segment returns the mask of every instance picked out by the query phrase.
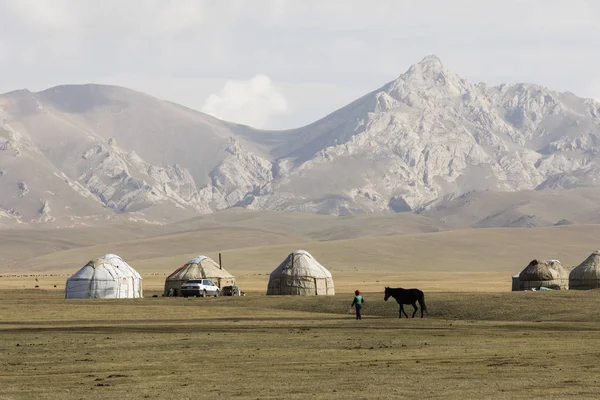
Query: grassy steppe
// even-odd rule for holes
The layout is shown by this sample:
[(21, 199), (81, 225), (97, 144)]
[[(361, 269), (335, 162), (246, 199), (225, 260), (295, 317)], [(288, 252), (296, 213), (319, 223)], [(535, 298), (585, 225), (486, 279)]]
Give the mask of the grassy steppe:
[(397, 319), (397, 304), (383, 301), (381, 293), (366, 293), (365, 320), (355, 321), (348, 308), (351, 299), (347, 294), (333, 297), (271, 297), (255, 294), (240, 298), (191, 299), (151, 297), (135, 300), (64, 300), (62, 291), (0, 290), (0, 354), (0, 399), (102, 399), (112, 397), (126, 399), (155, 398), (196, 399), (200, 398), (281, 399), (488, 398), (595, 398), (600, 388), (599, 379), (600, 291), (576, 292), (462, 293), (435, 292), (425, 294), (430, 315), (423, 319)]

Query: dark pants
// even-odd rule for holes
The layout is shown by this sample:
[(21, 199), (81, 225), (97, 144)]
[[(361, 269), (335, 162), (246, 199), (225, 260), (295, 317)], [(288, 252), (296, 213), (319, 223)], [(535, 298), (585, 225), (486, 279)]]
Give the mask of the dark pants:
[(356, 304), (355, 307), (356, 314), (356, 318), (357, 320), (362, 319), (361, 311), (362, 307), (362, 304)]

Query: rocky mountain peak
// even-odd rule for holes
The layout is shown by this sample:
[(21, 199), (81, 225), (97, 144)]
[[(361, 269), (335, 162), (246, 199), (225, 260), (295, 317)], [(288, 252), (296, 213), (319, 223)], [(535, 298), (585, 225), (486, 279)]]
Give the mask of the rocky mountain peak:
[(417, 63), (410, 66), (409, 69), (398, 78), (407, 81), (413, 80), (416, 81), (422, 80), (427, 81), (427, 80), (436, 81), (443, 77), (456, 76), (455, 74), (448, 70), (437, 56), (432, 55), (426, 57)]
[(426, 71), (443, 72), (444, 68), (443, 64), (441, 60), (437, 55), (432, 54), (425, 57), (418, 62), (412, 65), (409, 69), (409, 71)]
[(431, 98), (441, 98), (462, 96), (471, 90), (472, 85), (452, 71), (448, 70), (437, 56), (433, 55), (429, 55), (417, 63), (412, 65), (409, 69), (395, 80), (384, 87), (383, 90), (394, 99), (411, 105), (411, 103), (421, 104), (421, 100)]

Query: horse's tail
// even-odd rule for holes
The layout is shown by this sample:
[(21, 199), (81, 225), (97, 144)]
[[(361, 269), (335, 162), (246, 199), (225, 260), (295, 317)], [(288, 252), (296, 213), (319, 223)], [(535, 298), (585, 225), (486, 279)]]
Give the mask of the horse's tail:
[(423, 311), (425, 311), (428, 315), (428, 313), (424, 298), (424, 294), (422, 291), (419, 296), (418, 301)]

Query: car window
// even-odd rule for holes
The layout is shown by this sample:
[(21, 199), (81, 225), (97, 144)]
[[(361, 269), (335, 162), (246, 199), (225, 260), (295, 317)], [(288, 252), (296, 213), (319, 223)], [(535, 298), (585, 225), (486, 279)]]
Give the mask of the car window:
[(188, 280), (187, 283), (202, 283), (202, 280)]
[(204, 280), (204, 285), (211, 286), (213, 286), (212, 282), (208, 280)]

